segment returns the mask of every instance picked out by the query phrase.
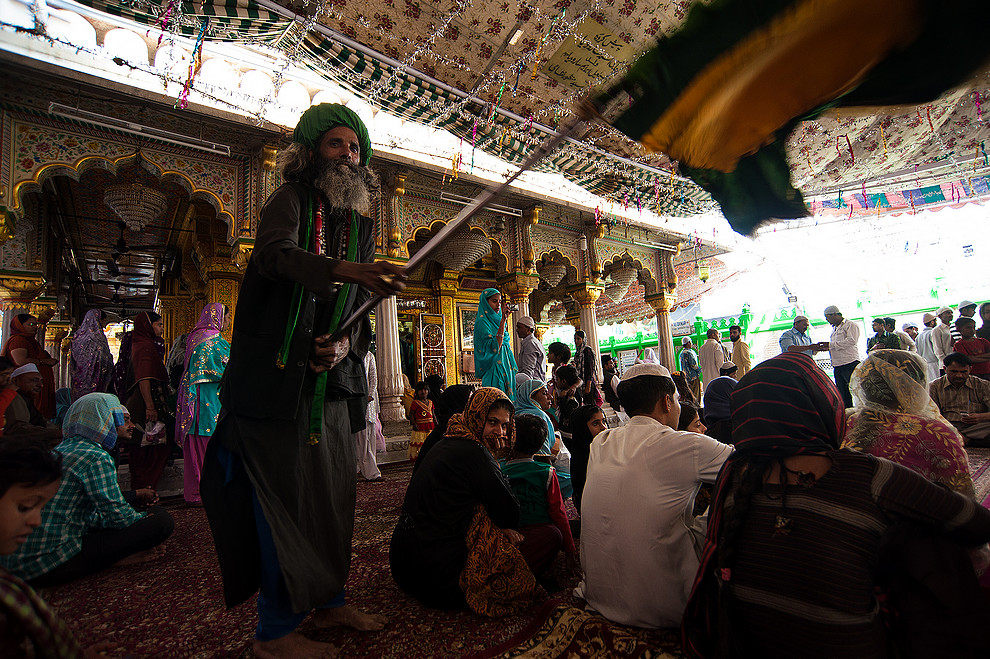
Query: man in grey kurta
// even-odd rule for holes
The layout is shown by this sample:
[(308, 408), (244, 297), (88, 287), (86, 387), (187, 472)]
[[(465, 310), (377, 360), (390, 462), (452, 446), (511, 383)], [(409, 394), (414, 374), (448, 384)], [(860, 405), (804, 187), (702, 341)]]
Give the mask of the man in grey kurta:
[(218, 552), (227, 606), (234, 606), (258, 591), (259, 620), (254, 646), (256, 656), (318, 656), (331, 648), (301, 636), (295, 629), (314, 608), (317, 626), (344, 624), (360, 629), (380, 629), (386, 620), (344, 605), (343, 589), (349, 566), (355, 502), (355, 456), (353, 433), (364, 428), (368, 391), (363, 359), (370, 344), (370, 323), (364, 318), (342, 341), (330, 341), (337, 326), (372, 293), (391, 295), (404, 286), (401, 269), (385, 262), (374, 263), (374, 222), (353, 209), (366, 207), (377, 180), (370, 168), (371, 145), (367, 130), (355, 113), (335, 103), (310, 107), (294, 130), (293, 144), (279, 155), (284, 184), (271, 195), (262, 212), (253, 252), (238, 297), (229, 362), (220, 389), (222, 412), (206, 456), (201, 491)]

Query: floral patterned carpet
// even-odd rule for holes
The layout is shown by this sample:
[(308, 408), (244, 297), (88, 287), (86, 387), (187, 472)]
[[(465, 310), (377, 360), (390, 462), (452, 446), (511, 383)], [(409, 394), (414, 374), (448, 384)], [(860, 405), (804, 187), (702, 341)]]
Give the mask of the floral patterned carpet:
[[(411, 462), (383, 466), (383, 481), (369, 484), (359, 480), (353, 557), (347, 588), (347, 600), (361, 609), (385, 614), (391, 622), (382, 633), (360, 633), (342, 629), (318, 630), (306, 621), (301, 629), (308, 637), (334, 643), (345, 657), (429, 657), (494, 656), (530, 639), (549, 618), (549, 637), (574, 650), (592, 638), (595, 651), (570, 656), (661, 656), (648, 652), (652, 641), (581, 610), (582, 602), (569, 594), (577, 579), (565, 573), (562, 558), (555, 567), (557, 580), (564, 588), (542, 605), (536, 605), (523, 614), (503, 619), (486, 619), (469, 612), (450, 612), (427, 609), (398, 589), (389, 573), (388, 544), (411, 472)], [(159, 562), (114, 569), (64, 586), (42, 589), (41, 593), (85, 645), (107, 640), (115, 644), (114, 657), (248, 657), (257, 619), (254, 600), (229, 611), (223, 607), (220, 575), (204, 510), (182, 506), (181, 499), (169, 505), (177, 526), (167, 545), (167, 555)], [(577, 619), (598, 625), (574, 625)], [(627, 655), (631, 642), (639, 650)]]
[[(359, 633), (341, 629), (318, 630), (306, 621), (301, 630), (309, 637), (334, 643), (346, 657), (470, 657), (477, 659), (520, 657), (680, 657), (676, 630), (649, 631), (621, 627), (583, 610), (583, 603), (570, 594), (577, 578), (565, 573), (562, 559), (555, 567), (557, 580), (564, 589), (520, 615), (493, 621), (468, 612), (450, 612), (427, 609), (398, 589), (388, 571), (388, 543), (411, 472), (411, 462), (383, 466), (384, 479), (376, 483), (359, 482), (353, 557), (347, 588), (348, 601), (360, 608), (386, 615), (391, 622), (382, 633)], [(169, 505), (176, 522), (175, 534), (168, 540), (166, 557), (159, 562), (114, 569), (64, 586), (42, 589), (41, 593), (85, 645), (107, 640), (115, 646), (112, 657), (249, 657), (256, 617), (254, 600), (229, 611), (223, 607), (220, 575), (205, 514), (201, 508), (185, 508), (179, 499)], [(980, 502), (990, 497), (990, 449), (970, 449), (971, 470)]]

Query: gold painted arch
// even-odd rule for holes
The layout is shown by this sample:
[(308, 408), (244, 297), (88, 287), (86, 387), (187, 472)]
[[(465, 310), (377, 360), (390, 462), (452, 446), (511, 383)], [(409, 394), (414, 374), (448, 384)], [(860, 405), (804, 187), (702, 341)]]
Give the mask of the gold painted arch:
[[(473, 232), (478, 232), (485, 236), (493, 245), (492, 252), (496, 262), (496, 271), (498, 275), (507, 273), (508, 257), (504, 252), (501, 243), (498, 239), (494, 238), (482, 227), (474, 225), (469, 225), (468, 229)], [(436, 220), (427, 225), (421, 226), (414, 228), (410, 238), (404, 241), (403, 246), (406, 258), (412, 258), (409, 249), (411, 244), (416, 242), (416, 234), (420, 231), (425, 229), (434, 235), (441, 229), (447, 225), (450, 221)]]
[[(82, 174), (95, 167), (119, 175), (120, 170), (130, 165), (133, 160), (140, 157), (140, 149), (130, 154), (113, 158), (97, 154), (89, 154), (81, 157), (71, 164), (62, 162), (42, 163), (31, 173), (31, 178), (17, 182), (13, 189), (13, 203), (10, 210), (19, 220), (23, 211), (22, 197), (33, 192), (40, 192), (45, 182), (52, 177), (61, 176), (69, 177), (78, 183)], [(225, 208), (223, 201), (211, 190), (197, 187), (191, 178), (181, 171), (163, 169), (158, 164), (141, 157), (140, 164), (147, 171), (163, 182), (175, 182), (186, 191), (191, 201), (200, 200), (210, 204), (215, 210), (218, 218), (226, 223), (228, 230), (228, 238), (232, 240), (237, 236), (233, 214)]]
[(637, 281), (644, 286), (646, 295), (652, 295), (658, 292), (658, 283), (655, 276), (650, 267), (644, 266), (641, 259), (632, 255), (627, 249), (623, 252), (615, 255), (610, 259), (603, 261), (602, 266), (603, 274), (607, 266), (615, 264), (618, 261), (629, 261), (636, 267), (639, 272)]

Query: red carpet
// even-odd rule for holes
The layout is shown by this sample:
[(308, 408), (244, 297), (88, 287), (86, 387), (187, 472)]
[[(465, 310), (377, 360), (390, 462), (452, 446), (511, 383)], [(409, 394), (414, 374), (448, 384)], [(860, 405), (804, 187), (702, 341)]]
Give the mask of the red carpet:
[[(167, 541), (167, 555), (162, 561), (111, 570), (64, 586), (42, 589), (41, 593), (85, 645), (108, 640), (117, 646), (110, 656), (159, 657), (251, 657), (250, 646), (257, 618), (253, 600), (228, 612), (222, 604), (220, 575), (204, 510), (184, 508), (179, 501), (171, 510), (176, 522), (175, 534)], [(352, 569), (347, 585), (348, 602), (362, 609), (385, 614), (391, 623), (380, 633), (359, 633), (343, 629), (317, 630), (307, 622), (301, 630), (309, 637), (335, 643), (346, 657), (456, 657), (479, 652), (505, 642), (531, 622), (539, 607), (519, 616), (498, 620), (486, 619), (469, 612), (445, 612), (425, 608), (399, 590), (391, 578), (388, 565), (388, 544), (412, 469), (411, 462), (383, 468), (384, 481), (376, 483), (359, 482)], [(557, 573), (558, 582), (569, 587), (552, 598), (552, 602), (580, 605), (569, 593), (577, 579)], [(563, 569), (562, 558), (557, 567)]]
[[(486, 619), (469, 612), (446, 612), (427, 609), (400, 591), (391, 578), (388, 566), (388, 543), (411, 472), (411, 462), (383, 467), (384, 480), (377, 483), (359, 482), (352, 567), (347, 586), (348, 601), (360, 608), (388, 616), (390, 623), (382, 633), (359, 633), (343, 629), (317, 630), (305, 622), (302, 631), (309, 637), (335, 643), (346, 657), (473, 657), (477, 659), (520, 656), (547, 657), (679, 657), (677, 635), (673, 630), (648, 631), (621, 627), (583, 610), (583, 602), (569, 594), (577, 579), (563, 572), (563, 560), (558, 560), (556, 578), (564, 588), (543, 605), (533, 607), (523, 615), (498, 620)], [(167, 543), (167, 554), (161, 561), (112, 570), (57, 588), (42, 589), (41, 593), (86, 646), (102, 640), (115, 644), (114, 657), (248, 657), (256, 619), (254, 600), (227, 612), (222, 603), (220, 575), (204, 510), (184, 508), (178, 500), (171, 509), (177, 528)], [(970, 450), (972, 471), (978, 494), (990, 495), (990, 449)]]

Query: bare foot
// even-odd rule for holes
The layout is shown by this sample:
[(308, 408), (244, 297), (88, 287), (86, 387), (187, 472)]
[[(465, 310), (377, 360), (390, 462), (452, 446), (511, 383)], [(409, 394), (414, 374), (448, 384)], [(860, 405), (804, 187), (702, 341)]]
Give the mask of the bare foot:
[(154, 547), (131, 555), (115, 563), (115, 566), (125, 566), (148, 562), (162, 558), (158, 551), (158, 547)]
[(324, 628), (338, 626), (349, 627), (359, 631), (378, 631), (384, 628), (388, 621), (386, 617), (378, 614), (372, 614), (361, 611), (349, 605), (326, 609), (318, 609), (314, 615), (314, 622), (317, 627)]
[(253, 653), (258, 659), (332, 659), (338, 657), (338, 649), (330, 643), (323, 643), (311, 640), (296, 632), (292, 632), (283, 637), (269, 641), (263, 641), (255, 640), (252, 647)]

